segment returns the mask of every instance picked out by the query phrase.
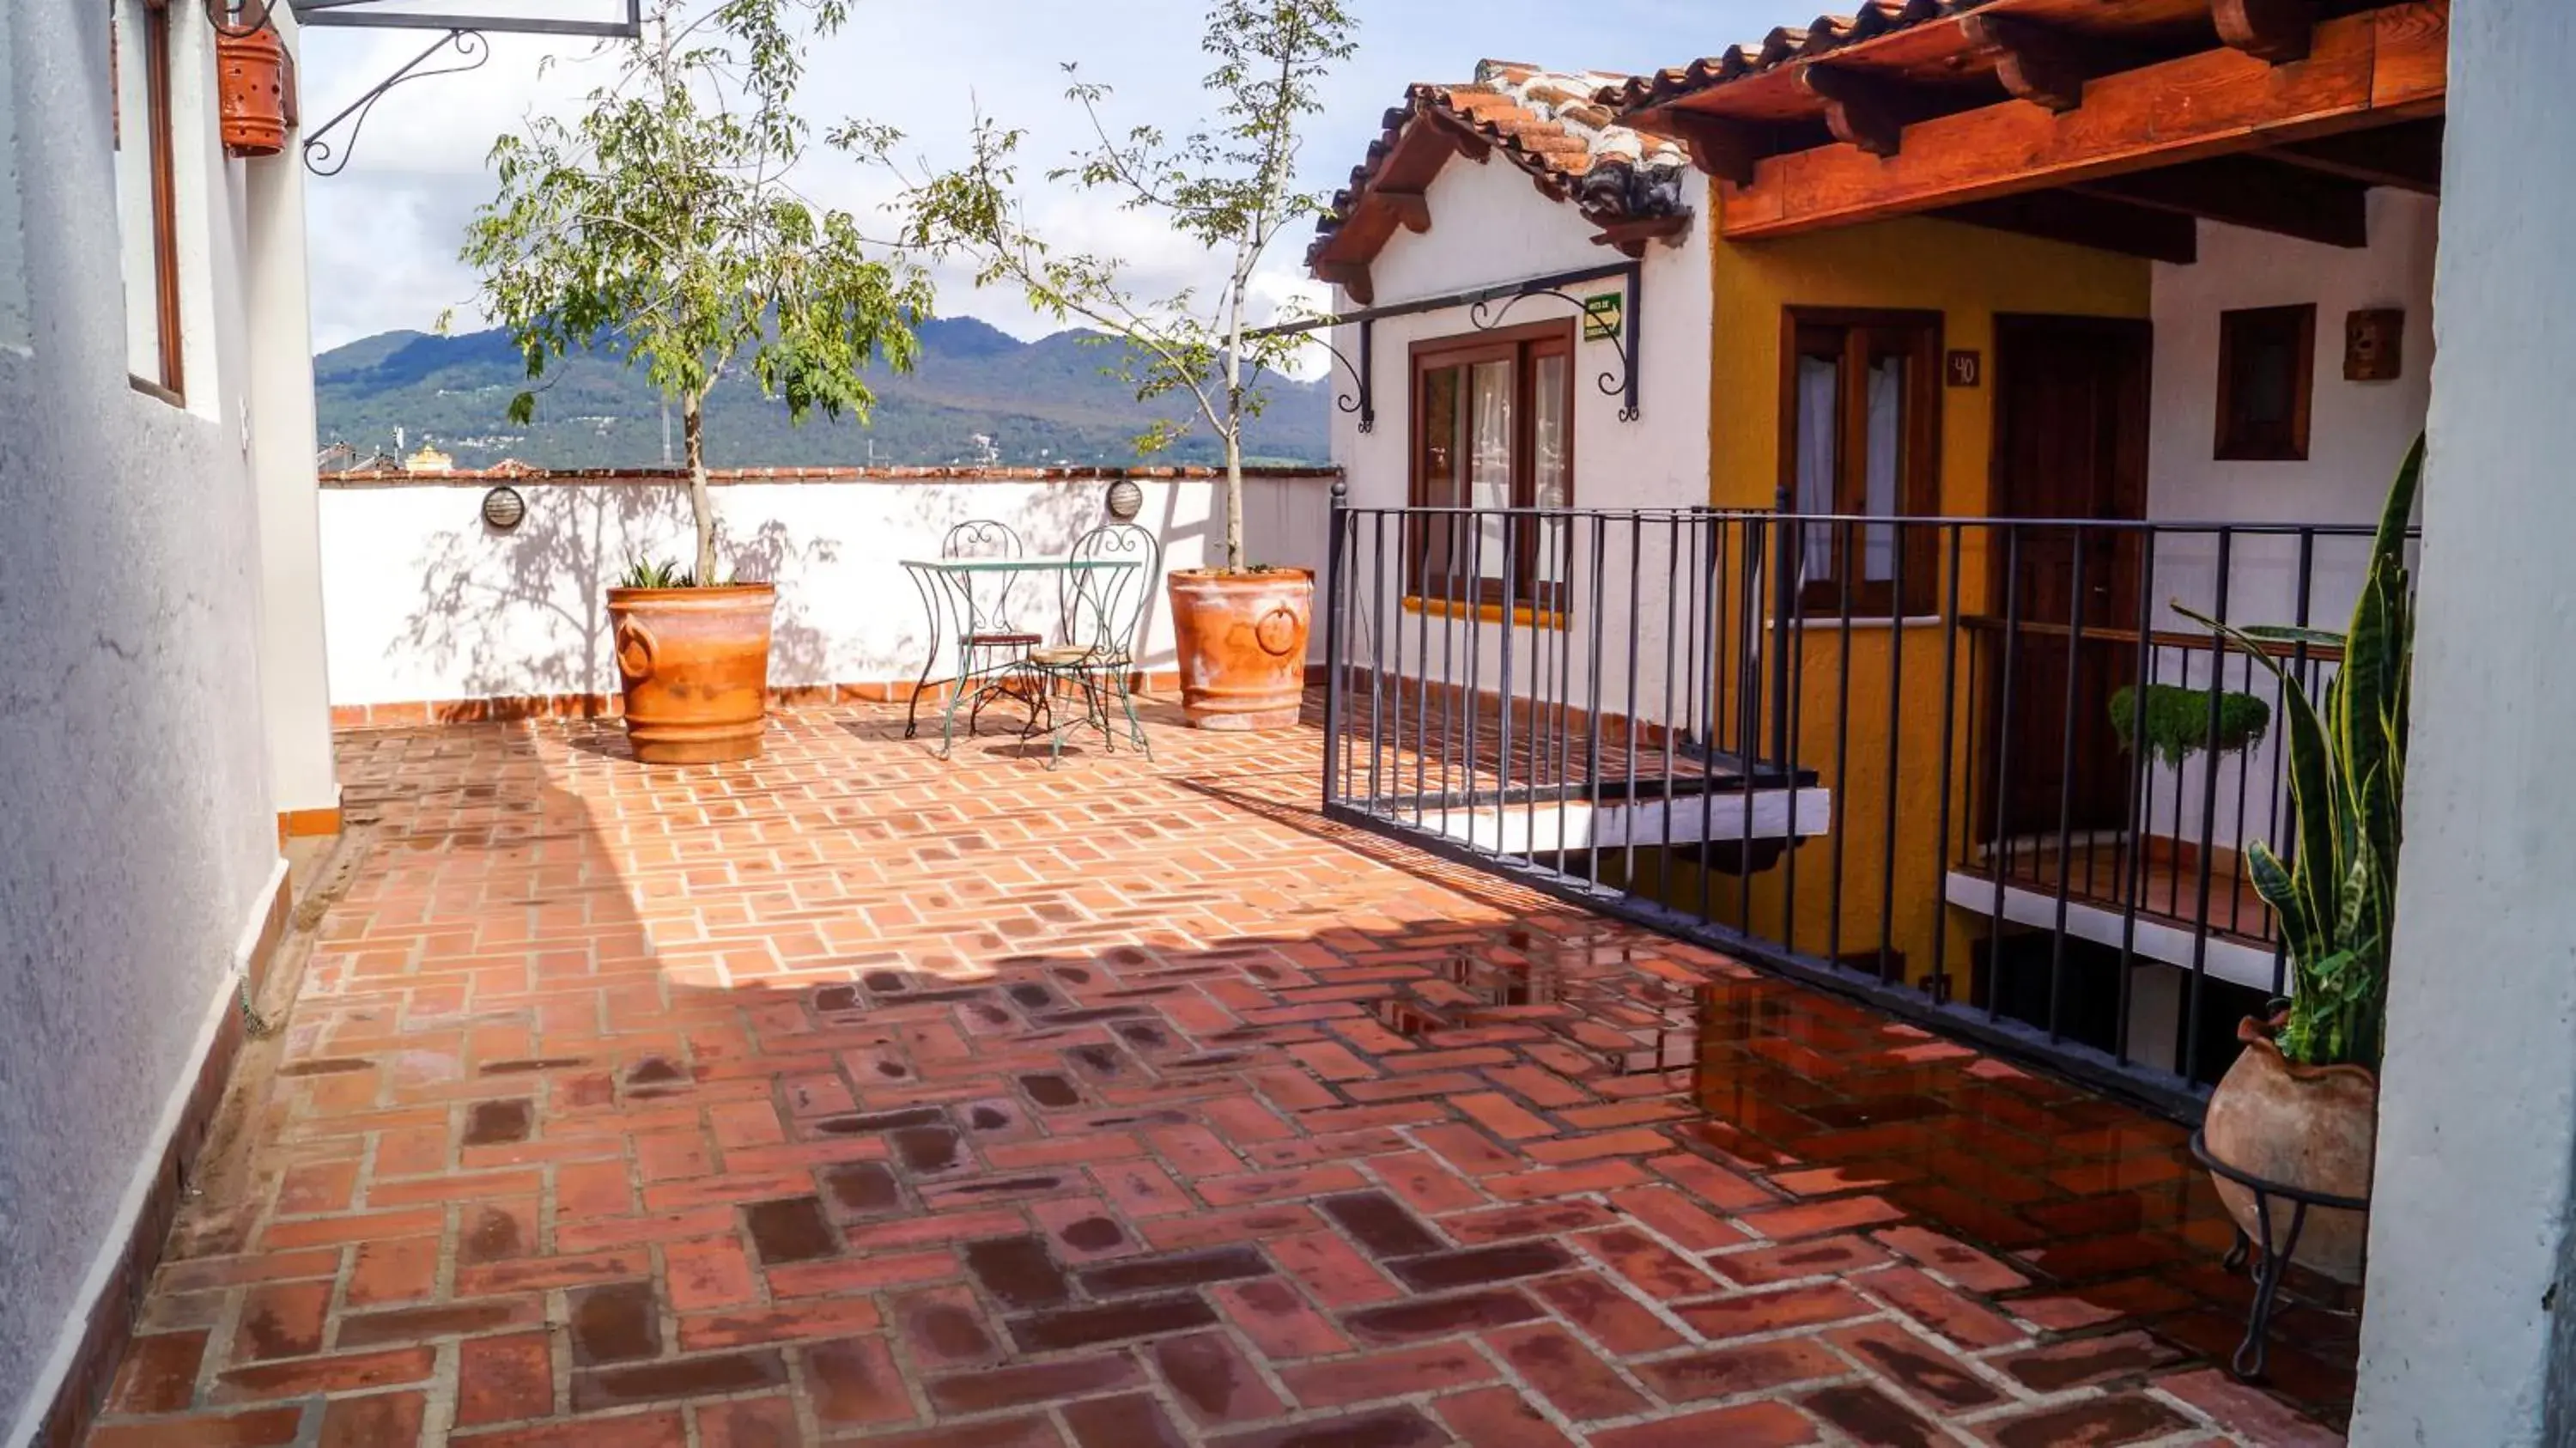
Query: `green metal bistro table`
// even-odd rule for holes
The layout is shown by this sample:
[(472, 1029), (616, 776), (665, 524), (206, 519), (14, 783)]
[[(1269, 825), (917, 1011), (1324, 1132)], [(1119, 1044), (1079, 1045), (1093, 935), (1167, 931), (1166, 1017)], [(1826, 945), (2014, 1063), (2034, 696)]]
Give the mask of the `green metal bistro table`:
[[(950, 686), (941, 727), (941, 757), (953, 750), (955, 716), (962, 705), (972, 714), (982, 703), (1005, 694), (1030, 675), (1026, 665), (1014, 658), (999, 657), (977, 664), (974, 639), (999, 632), (1018, 632), (1006, 619), (1011, 594), (1023, 584), (1054, 587), (1064, 610), (1089, 609), (1095, 636), (1105, 636), (1111, 627), (1106, 612), (1109, 590), (1084, 585), (1084, 575), (1116, 574), (1142, 567), (1136, 558), (1033, 558), (908, 559), (900, 561), (921, 597), (931, 631), (927, 655), (908, 711), (905, 738), (917, 737), (919, 699), (936, 683)], [(944, 678), (935, 678), (944, 659), (950, 666)], [(1120, 676), (1115, 687), (1124, 695), (1128, 683)]]

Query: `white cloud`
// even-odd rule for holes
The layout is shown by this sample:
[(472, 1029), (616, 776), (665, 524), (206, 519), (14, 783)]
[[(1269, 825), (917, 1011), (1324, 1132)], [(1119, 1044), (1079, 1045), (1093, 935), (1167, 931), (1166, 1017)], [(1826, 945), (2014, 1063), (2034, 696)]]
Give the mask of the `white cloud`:
[[(849, 28), (811, 47), (801, 108), (819, 132), (851, 114), (898, 126), (908, 134), (905, 152), (937, 162), (957, 159), (975, 111), (1029, 131), (1027, 177), (1033, 181), (1087, 137), (1080, 110), (1064, 99), (1063, 60), (1080, 59), (1084, 79), (1114, 86), (1110, 121), (1185, 131), (1205, 112), (1199, 0), (857, 0)], [(538, 111), (568, 116), (615, 65), (588, 42), (496, 35), (488, 63), (468, 73), (420, 79), (389, 92), (369, 117), (346, 173), (310, 185), (316, 345), (325, 349), (385, 329), (427, 327), (442, 309), (456, 306), (459, 326), (473, 323), (474, 277), (455, 259), (468, 215), (492, 190), (484, 159), (494, 137)], [(1773, 0), (1594, 0), (1582, 36), (1610, 38), (1626, 55), (1526, 55), (1532, 35), (1562, 34), (1561, 0), (1494, 0), (1464, 8), (1439, 0), (1363, 2), (1362, 54), (1328, 85), (1328, 113), (1312, 126), (1303, 156), (1310, 186), (1338, 185), (1411, 79), (1464, 77), (1487, 52), (1575, 67), (1674, 63), (1775, 23)], [(1118, 255), (1142, 293), (1221, 281), (1222, 265), (1148, 215), (1055, 187), (1033, 213), (1060, 246)], [(315, 29), (305, 34), (306, 117), (317, 124), (436, 38), (432, 34)], [(889, 183), (820, 147), (799, 183), (816, 201), (852, 209), (875, 230)], [(940, 307), (1029, 337), (1055, 328), (1010, 294), (972, 290), (961, 276), (939, 273)], [(1282, 235), (1253, 286), (1259, 312), (1324, 295), (1302, 273), (1303, 233)], [(552, 13), (615, 11), (617, 0), (545, 0)]]

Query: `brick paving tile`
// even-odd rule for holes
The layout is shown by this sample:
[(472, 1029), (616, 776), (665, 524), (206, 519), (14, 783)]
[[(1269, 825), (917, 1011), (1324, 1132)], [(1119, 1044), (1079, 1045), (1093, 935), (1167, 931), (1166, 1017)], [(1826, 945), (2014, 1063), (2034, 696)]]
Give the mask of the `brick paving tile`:
[(874, 705), (784, 711), (758, 763), (673, 771), (634, 766), (614, 725), (562, 722), (352, 731), (339, 738), (355, 874), (322, 918), (275, 1076), (256, 1085), (239, 1163), (185, 1210), (91, 1444), (456, 1444), (466, 1448), (740, 1448), (824, 1436), (922, 1448), (1625, 1448), (1718, 1444), (2331, 1443), (2349, 1406), (2356, 1328), (2324, 1312), (2286, 1317), (2270, 1391), (2220, 1373), (2246, 1287), (2219, 1269), (2224, 1216), (2171, 1125), (1683, 944), (1323, 820), (1313, 806), (1318, 736), (1194, 734), (1152, 703), (1155, 762), (1083, 748), (1052, 773), (1005, 736), (969, 740), (945, 763)]

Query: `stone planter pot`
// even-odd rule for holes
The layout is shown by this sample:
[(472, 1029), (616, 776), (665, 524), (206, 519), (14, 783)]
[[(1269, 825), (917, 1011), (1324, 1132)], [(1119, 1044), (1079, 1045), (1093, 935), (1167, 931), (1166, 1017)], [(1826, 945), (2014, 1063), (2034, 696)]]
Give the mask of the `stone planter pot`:
[[(2351, 1198), (2368, 1198), (2372, 1183), (2379, 1084), (2374, 1073), (2356, 1065), (2309, 1067), (2289, 1063), (2273, 1042), (2276, 1026), (2248, 1018), (2238, 1028), (2246, 1048), (2211, 1096), (2203, 1127), (2206, 1147), (2214, 1158), (2247, 1173), (2304, 1190)], [(2367, 1213), (2321, 1208), (2310, 1211), (2293, 1261), (2340, 1283), (2360, 1282), (2366, 1247)], [(2217, 1193), (2249, 1238), (2261, 1238), (2252, 1191), (2213, 1174)], [(2276, 1199), (2271, 1212), (2272, 1248), (2286, 1240), (2292, 1206)]]
[(775, 597), (773, 585), (753, 584), (705, 588), (611, 589), (607, 595), (616, 655), (622, 678), (625, 720), (634, 757), (649, 764), (692, 764), (750, 759), (762, 753), (767, 701), (767, 670)]
[(230, 153), (237, 156), (272, 156), (285, 148), (293, 108), (285, 47), (277, 30), (264, 25), (244, 36), (218, 31), (216, 39), (221, 140)]
[(1296, 725), (1303, 695), (1314, 586), (1310, 570), (1282, 569), (1241, 573), (1206, 570), (1175, 570), (1168, 579), (1185, 714), (1196, 728), (1225, 731), (1281, 730)]

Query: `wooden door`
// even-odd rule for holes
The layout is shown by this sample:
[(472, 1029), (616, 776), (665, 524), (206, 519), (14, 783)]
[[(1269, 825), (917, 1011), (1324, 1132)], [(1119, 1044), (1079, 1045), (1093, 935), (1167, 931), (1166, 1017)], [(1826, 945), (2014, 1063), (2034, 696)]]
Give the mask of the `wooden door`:
[[(2001, 815), (2008, 838), (2120, 829), (2127, 821), (2129, 770), (2110, 726), (2110, 697), (2133, 680), (2144, 540), (2136, 530), (2078, 529), (2072, 523), (2141, 519), (2146, 499), (2152, 331), (2145, 321), (2029, 316), (1998, 318), (1995, 369), (1995, 516), (2065, 522), (2020, 528), (2010, 550), (1998, 529), (1996, 614), (2004, 615), (2007, 557), (2014, 631), (1998, 635), (1990, 709), (2001, 708), (2003, 644), (2010, 640), (2012, 706), (1989, 745), (1986, 778), (2009, 781)], [(1998, 808), (1991, 798), (1981, 813), (1981, 831), (1991, 836)]]

